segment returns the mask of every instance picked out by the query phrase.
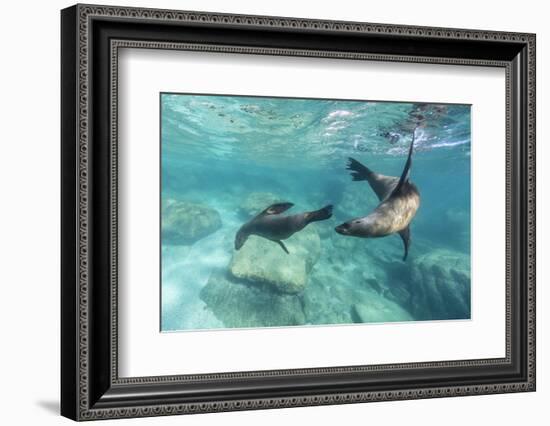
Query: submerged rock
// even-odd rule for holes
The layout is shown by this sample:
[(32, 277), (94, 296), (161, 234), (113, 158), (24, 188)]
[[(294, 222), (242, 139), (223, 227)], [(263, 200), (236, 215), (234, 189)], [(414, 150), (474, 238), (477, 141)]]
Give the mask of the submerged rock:
[(304, 310), (307, 322), (313, 324), (348, 324), (353, 323), (349, 307), (352, 300), (358, 296), (357, 291), (351, 291), (346, 287), (346, 283), (341, 273), (336, 272), (334, 269), (329, 270), (325, 268), (321, 271), (316, 268), (310, 279), (310, 282), (303, 294), (304, 306)]
[(200, 297), (206, 304), (206, 309), (210, 310), (226, 327), (265, 327), (282, 326), (305, 325), (305, 318), (300, 297), (296, 295), (281, 294), (265, 290), (258, 286), (240, 282), (219, 272), (212, 275), (206, 285), (200, 292)]
[(181, 201), (171, 200), (166, 200), (162, 206), (162, 243), (169, 245), (189, 245), (203, 238), (219, 229), (222, 224), (220, 216), (216, 210), (204, 205)]
[(413, 317), (404, 309), (398, 304), (376, 294), (372, 294), (367, 303), (357, 303), (352, 306), (352, 316), (356, 322), (363, 323), (374, 323), (389, 322), (408, 321), (413, 320)]
[[(407, 321), (413, 319), (410, 313), (401, 305), (388, 297), (389, 293), (383, 283), (378, 281), (373, 274), (368, 274), (368, 279), (364, 278), (365, 274), (360, 267), (355, 267), (349, 264), (344, 264), (342, 268), (335, 264), (331, 268), (323, 267), (319, 264), (311, 276), (311, 282), (304, 293), (304, 310), (308, 323), (321, 324), (341, 324), (383, 322)], [(366, 256), (363, 266), (369, 269), (377, 270), (377, 266)]]
[(274, 194), (269, 192), (252, 192), (243, 200), (239, 207), (239, 214), (244, 218), (250, 218), (254, 216), (272, 204), (283, 201), (281, 198)]
[(414, 315), (418, 319), (470, 319), (470, 257), (462, 253), (442, 249), (438, 249), (416, 259), (411, 272), (410, 292), (411, 296), (411, 309)]
[(252, 283), (262, 284), (271, 289), (282, 293), (295, 294), (302, 292), (306, 286), (309, 272), (318, 259), (320, 251), (320, 238), (312, 224), (288, 239), (284, 242), (290, 254), (285, 253), (277, 243), (252, 235), (248, 239), (242, 248), (234, 253), (229, 269), (231, 276)]

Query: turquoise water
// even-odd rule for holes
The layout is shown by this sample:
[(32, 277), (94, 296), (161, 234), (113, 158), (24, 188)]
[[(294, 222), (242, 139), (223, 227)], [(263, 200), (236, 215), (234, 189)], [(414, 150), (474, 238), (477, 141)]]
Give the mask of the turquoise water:
[[(161, 94), (161, 247), (161, 331), (255, 327), (268, 327), (461, 319), (470, 319), (470, 105), (459, 105), (224, 96)], [(398, 234), (369, 240), (336, 234), (334, 227), (352, 218), (366, 216), (380, 203), (367, 182), (353, 182), (345, 165), (351, 156), (378, 173), (400, 177), (414, 131), (415, 141), (410, 179), (420, 191), (421, 205), (411, 224), (412, 241), (407, 260), (403, 261), (403, 244)], [(295, 214), (334, 205), (331, 219), (312, 223), (285, 241), (290, 253), (286, 254), (275, 242), (251, 236), (240, 251), (235, 251), (234, 240), (239, 227), (276, 200), (295, 204), (285, 214)]]

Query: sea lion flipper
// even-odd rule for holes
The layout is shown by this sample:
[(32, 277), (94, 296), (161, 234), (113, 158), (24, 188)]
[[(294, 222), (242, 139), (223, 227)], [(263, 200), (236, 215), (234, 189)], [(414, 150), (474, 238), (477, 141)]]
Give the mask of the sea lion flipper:
[(409, 148), (407, 160), (404, 167), (402, 174), (397, 184), (390, 195), (391, 198), (394, 194), (398, 194), (402, 187), (404, 183), (408, 181), (412, 162), (412, 155), (415, 139), (415, 132), (414, 130), (411, 143)]
[(406, 228), (399, 232), (399, 234), (404, 244), (404, 252), (403, 261), (406, 261), (408, 255), (408, 251), (410, 244), (411, 239), (410, 238), (410, 228), (408, 225)]
[(328, 219), (332, 217), (333, 205), (327, 205), (321, 209), (314, 211), (305, 213), (305, 217), (307, 224), (312, 223), (310, 222), (320, 221)]
[(287, 248), (283, 242), (279, 240), (278, 240), (274, 242), (277, 242), (286, 253), (289, 254), (289, 252)]
[(260, 215), (275, 215), (280, 214), (291, 208), (294, 204), (289, 202), (284, 202), (280, 203), (276, 203), (271, 205), (261, 212)]
[(349, 156), (346, 169), (350, 171), (353, 181), (368, 181), (371, 187), (376, 194), (380, 201), (386, 199), (389, 194), (391, 194), (396, 185), (398, 178), (379, 174), (374, 172), (366, 166)]
[(360, 181), (367, 180), (374, 172), (364, 165), (358, 161), (351, 157), (348, 158), (348, 163), (346, 167), (347, 170), (350, 170), (350, 175), (352, 176), (352, 180), (356, 181)]

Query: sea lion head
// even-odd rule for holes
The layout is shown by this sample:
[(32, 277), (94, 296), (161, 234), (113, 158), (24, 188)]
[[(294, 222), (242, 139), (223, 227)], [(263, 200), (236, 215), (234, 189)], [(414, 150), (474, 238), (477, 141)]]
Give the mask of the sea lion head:
[(373, 237), (377, 234), (374, 221), (368, 216), (360, 218), (356, 218), (343, 223), (335, 227), (335, 231), (341, 235), (350, 236), (362, 237), (363, 238)]
[(243, 246), (247, 239), (249, 235), (246, 231), (245, 233), (241, 228), (236, 234), (234, 246), (235, 246), (235, 250), (239, 250)]

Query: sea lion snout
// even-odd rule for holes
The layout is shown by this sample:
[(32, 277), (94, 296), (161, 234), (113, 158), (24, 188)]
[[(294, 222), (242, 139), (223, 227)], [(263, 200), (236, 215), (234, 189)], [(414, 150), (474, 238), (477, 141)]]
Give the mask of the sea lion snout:
[(347, 222), (335, 227), (335, 231), (340, 234), (345, 235), (349, 235), (349, 233), (351, 226), (348, 222)]
[(346, 222), (336, 227), (335, 231), (340, 234), (346, 236), (362, 237), (364, 238), (373, 236), (372, 224), (370, 220), (366, 220), (366, 218), (358, 218)]
[(242, 232), (239, 232), (236, 234), (234, 246), (237, 251), (243, 246), (246, 241), (249, 235)]

